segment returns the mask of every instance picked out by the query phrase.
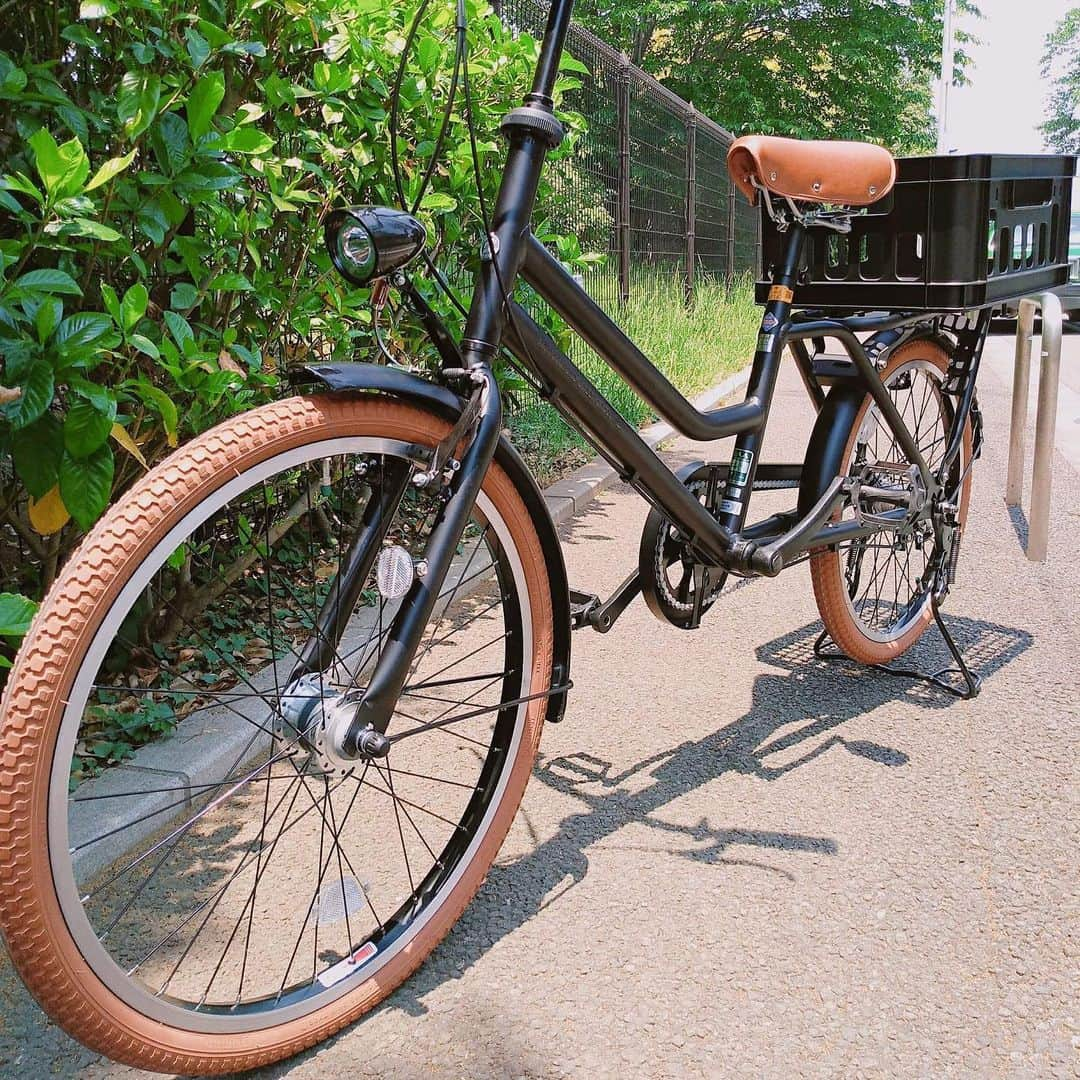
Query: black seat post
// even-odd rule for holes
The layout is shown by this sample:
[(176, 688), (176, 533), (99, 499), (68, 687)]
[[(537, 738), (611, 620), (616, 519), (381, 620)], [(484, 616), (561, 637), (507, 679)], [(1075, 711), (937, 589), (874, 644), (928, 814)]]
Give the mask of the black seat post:
[(720, 503), (717, 517), (721, 524), (734, 532), (740, 531), (744, 523), (760, 455), (761, 448), (784, 346), (784, 332), (790, 316), (805, 237), (805, 227), (798, 219), (788, 225), (788, 238), (783, 263), (774, 270), (771, 287), (763, 316), (747, 389), (747, 398), (759, 401), (763, 410), (759, 427), (738, 434), (733, 452), (723, 498)]

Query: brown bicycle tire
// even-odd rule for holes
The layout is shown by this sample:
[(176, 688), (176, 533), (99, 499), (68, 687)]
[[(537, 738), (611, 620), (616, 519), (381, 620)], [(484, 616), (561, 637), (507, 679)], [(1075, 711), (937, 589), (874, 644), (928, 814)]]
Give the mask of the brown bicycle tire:
[[(444, 937), (477, 892), (511, 824), (531, 772), (547, 702), (542, 698), (528, 704), (522, 738), (499, 806), (468, 867), (416, 938), (372, 977), (342, 997), (309, 1015), (257, 1031), (221, 1034), (170, 1027), (139, 1013), (107, 987), (79, 952), (65, 922), (53, 884), (47, 837), (47, 806), (55, 743), (66, 696), (88, 645), (127, 578), (170, 526), (227, 480), (277, 454), (309, 442), (361, 434), (434, 446), (450, 430), (448, 422), (410, 404), (369, 396), (313, 396), (288, 399), (235, 416), (187, 444), (144, 477), (106, 513), (68, 562), (40, 608), (11, 672), (0, 707), (0, 928), (18, 973), (47, 1013), (74, 1038), (115, 1060), (155, 1071), (203, 1074), (237, 1072), (278, 1061), (319, 1042), (363, 1015), (407, 979)], [(551, 684), (553, 607), (542, 546), (526, 506), (507, 473), (495, 463), (482, 485), (508, 526), (522, 562), (532, 614), (533, 646), (530, 692), (541, 693)]]

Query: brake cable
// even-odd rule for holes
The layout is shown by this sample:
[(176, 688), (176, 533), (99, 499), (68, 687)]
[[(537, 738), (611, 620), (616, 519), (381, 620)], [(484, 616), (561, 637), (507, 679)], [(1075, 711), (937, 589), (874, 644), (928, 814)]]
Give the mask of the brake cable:
[[(490, 235), (491, 229), (480, 166), (472, 94), (468, 69), (468, 24), (465, 0), (456, 1), (454, 69), (435, 145), (411, 208), (405, 195), (398, 144), (401, 89), (416, 37), (432, 0), (422, 0), (408, 30), (392, 88), (389, 124), (391, 167), (399, 206), (408, 213), (416, 214), (429, 187), (447, 138), (459, 83), (464, 91), (471, 157), (479, 204), (481, 223), (485, 237)], [(420, 254), (431, 276), (461, 316), (467, 316), (468, 312), (426, 249)], [(523, 343), (532, 366), (532, 359), (518, 326), (506, 285), (497, 262), (493, 257), (492, 262), (505, 312), (516, 335)], [(508, 363), (539, 394), (543, 389), (531, 372), (524, 369), (511, 354)], [(373, 303), (373, 318), (377, 347), (385, 354), (386, 350), (379, 333), (378, 322), (383, 303), (376, 310)]]

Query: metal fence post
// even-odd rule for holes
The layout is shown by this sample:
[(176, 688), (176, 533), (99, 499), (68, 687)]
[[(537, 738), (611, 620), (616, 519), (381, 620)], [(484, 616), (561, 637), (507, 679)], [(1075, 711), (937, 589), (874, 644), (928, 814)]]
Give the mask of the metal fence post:
[(1026, 417), (1027, 417), (1031, 353), (1036, 303), (1028, 298), (1019, 303), (1015, 356), (1005, 500), (1007, 507), (1020, 506), (1022, 498)]
[(736, 217), (735, 186), (728, 174), (727, 240), (726, 249), (726, 283), (730, 287), (735, 279), (735, 223)]
[(1057, 412), (1063, 315), (1060, 297), (1049, 291), (1037, 299), (1023, 299), (1019, 306), (1008, 465), (1006, 484), (1006, 502), (1010, 507), (1021, 504), (1025, 433), (1034, 317), (1037, 306), (1042, 308), (1042, 329), (1040, 347), (1040, 365), (1028, 537), (1026, 554), (1030, 561), (1044, 562), (1047, 556), (1051, 486)]
[(696, 156), (697, 134), (697, 114), (691, 102), (686, 122), (687, 145), (686, 152), (686, 270), (685, 279), (686, 301), (688, 305), (692, 302), (695, 284), (696, 252), (696, 214), (697, 192)]
[(1048, 292), (1042, 296), (1042, 325), (1039, 387), (1033, 462), (1031, 509), (1027, 555), (1030, 560), (1044, 562), (1047, 556), (1051, 485), (1057, 411), (1063, 317), (1060, 299), (1056, 294)]
[(619, 301), (625, 304), (629, 298), (630, 258), (630, 241), (631, 237), (630, 220), (631, 209), (630, 190), (630, 64), (628, 56), (622, 55), (616, 80), (618, 156), (617, 197), (616, 204), (616, 227), (618, 250)]

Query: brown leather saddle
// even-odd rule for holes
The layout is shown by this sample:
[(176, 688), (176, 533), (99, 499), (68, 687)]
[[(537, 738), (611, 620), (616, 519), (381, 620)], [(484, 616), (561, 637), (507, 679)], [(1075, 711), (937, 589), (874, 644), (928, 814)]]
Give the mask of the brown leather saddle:
[(872, 144), (847, 141), (809, 141), (767, 136), (744, 136), (730, 146), (727, 158), (729, 173), (753, 206), (757, 203), (759, 187), (791, 200), (856, 207), (869, 205), (884, 197), (894, 186), (896, 178), (896, 161), (886, 149)]

